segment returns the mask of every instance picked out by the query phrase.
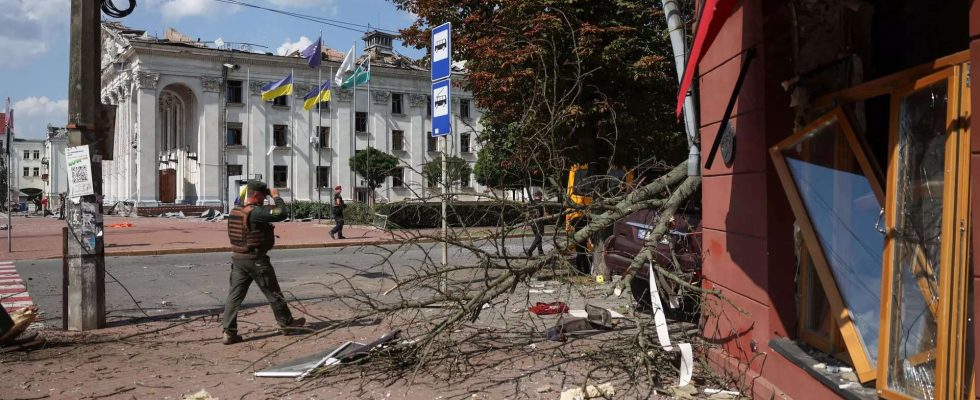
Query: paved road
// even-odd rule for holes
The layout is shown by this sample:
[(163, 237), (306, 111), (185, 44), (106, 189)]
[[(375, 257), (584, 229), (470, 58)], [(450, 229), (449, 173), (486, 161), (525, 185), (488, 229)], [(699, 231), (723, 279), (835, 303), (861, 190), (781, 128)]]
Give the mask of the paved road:
[[(108, 274), (106, 287), (107, 311), (110, 323), (115, 320), (143, 315), (123, 288), (125, 286), (143, 309), (151, 316), (167, 317), (221, 311), (228, 288), (229, 253), (205, 253), (154, 256), (108, 257), (106, 261)], [(390, 264), (382, 265), (384, 249), (394, 250), (397, 246), (274, 250), (271, 255), (282, 289), (301, 300), (322, 298), (334, 290), (342, 291), (343, 287), (336, 284), (343, 277), (349, 279), (360, 288), (380, 290), (391, 286), (390, 274), (405, 274), (421, 264), (428, 250), (430, 259), (439, 261), (439, 244), (428, 243), (411, 249), (400, 251), (390, 258)], [(22, 260), (15, 263), (34, 301), (44, 314), (44, 323), (51, 327), (61, 327), (61, 260)], [(267, 304), (260, 291), (253, 285), (245, 301), (244, 306), (263, 306)], [(508, 254), (517, 254), (523, 248), (522, 239), (508, 239), (507, 250)], [(450, 263), (463, 262), (470, 258), (452, 247)], [(493, 245), (483, 244), (481, 248), (492, 252)]]

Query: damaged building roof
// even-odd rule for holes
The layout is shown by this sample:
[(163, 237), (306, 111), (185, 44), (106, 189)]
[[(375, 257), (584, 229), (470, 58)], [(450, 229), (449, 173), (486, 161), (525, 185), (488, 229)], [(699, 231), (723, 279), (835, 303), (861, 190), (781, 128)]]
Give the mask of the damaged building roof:
[[(216, 51), (237, 52), (278, 56), (270, 52), (263, 53), (250, 51), (248, 45), (243, 45), (242, 49), (218, 48), (210, 41), (203, 41), (199, 38), (194, 38), (171, 28), (166, 29), (163, 38), (149, 35), (145, 30), (130, 28), (118, 22), (103, 22), (103, 28), (129, 42), (208, 49)], [(396, 36), (374, 30), (376, 31), (367, 32), (363, 38), (365, 42), (364, 52), (357, 59), (358, 64), (370, 55), (372, 66), (422, 71), (427, 70), (419, 61), (403, 55), (394, 50), (390, 43)], [(323, 60), (337, 62), (341, 62), (345, 56), (343, 52), (324, 46), (322, 50)], [(281, 57), (300, 57), (299, 50), (295, 50)]]

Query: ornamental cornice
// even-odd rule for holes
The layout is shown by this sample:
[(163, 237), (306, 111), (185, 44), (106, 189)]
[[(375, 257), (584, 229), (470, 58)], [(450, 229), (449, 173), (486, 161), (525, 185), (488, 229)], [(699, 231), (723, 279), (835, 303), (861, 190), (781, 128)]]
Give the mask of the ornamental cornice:
[(201, 81), (202, 87), (204, 92), (220, 92), (222, 83), (222, 77), (206, 76), (201, 76)]
[(137, 84), (140, 89), (156, 89), (156, 87), (160, 77), (160, 74), (156, 73), (140, 71), (137, 74)]
[(417, 108), (424, 107), (427, 101), (427, 96), (422, 94), (412, 93), (408, 95), (408, 99), (410, 107)]
[(346, 89), (333, 89), (332, 97), (336, 95), (336, 100), (340, 102), (350, 102), (353, 97), (353, 91)]
[(379, 90), (371, 90), (371, 96), (373, 100), (374, 104), (387, 104), (390, 98), (391, 92), (387, 91)]

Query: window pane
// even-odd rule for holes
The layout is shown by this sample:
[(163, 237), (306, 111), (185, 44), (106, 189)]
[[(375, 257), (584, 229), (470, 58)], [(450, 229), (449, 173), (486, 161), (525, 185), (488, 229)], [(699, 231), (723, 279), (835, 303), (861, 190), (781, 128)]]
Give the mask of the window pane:
[(330, 172), (329, 167), (321, 167), (323, 166), (317, 168), (317, 180), (319, 188), (330, 188)]
[(355, 131), (360, 132), (367, 132), (367, 112), (355, 112)]
[(875, 228), (880, 209), (880, 203), (836, 120), (829, 120), (797, 144), (782, 151), (799, 194), (843, 301), (852, 318), (864, 351), (872, 365), (876, 364), (877, 358), (880, 305), (882, 255), (884, 243), (882, 235)]
[(805, 292), (807, 296), (803, 301), (804, 312), (801, 317), (803, 320), (803, 328), (813, 334), (824, 338), (830, 340), (832, 336), (833, 318), (831, 312), (830, 305), (825, 293), (824, 289), (817, 275), (812, 259), (807, 255), (804, 265), (801, 267), (806, 269), (805, 273), (807, 275)]
[(939, 304), (938, 279), (941, 261), (941, 241), (947, 114), (947, 86), (945, 80), (902, 98), (900, 105), (898, 141), (898, 179), (896, 191), (893, 275), (889, 277), (892, 287), (891, 298), (887, 299), (891, 304), (889, 348), (889, 358), (887, 362), (887, 384), (889, 388), (917, 398), (933, 399), (937, 321), (933, 311)]
[(287, 187), (288, 175), (288, 166), (274, 166), (273, 179), (274, 187), (279, 188), (283, 188)]
[(404, 144), (404, 135), (403, 131), (399, 130), (392, 130), (392, 150), (399, 151), (404, 149), (403, 142)]
[(228, 165), (228, 176), (238, 176), (242, 175), (242, 165)]

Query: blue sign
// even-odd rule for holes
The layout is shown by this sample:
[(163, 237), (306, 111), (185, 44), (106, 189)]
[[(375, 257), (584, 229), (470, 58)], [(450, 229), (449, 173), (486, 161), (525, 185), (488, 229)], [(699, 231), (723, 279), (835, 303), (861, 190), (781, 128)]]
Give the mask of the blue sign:
[(449, 78), (451, 71), (451, 24), (447, 22), (433, 29), (431, 35), (431, 79), (433, 82)]
[(450, 79), (445, 79), (432, 84), (432, 94), (431, 98), (432, 104), (432, 136), (434, 137), (450, 135), (451, 131), (451, 114)]

